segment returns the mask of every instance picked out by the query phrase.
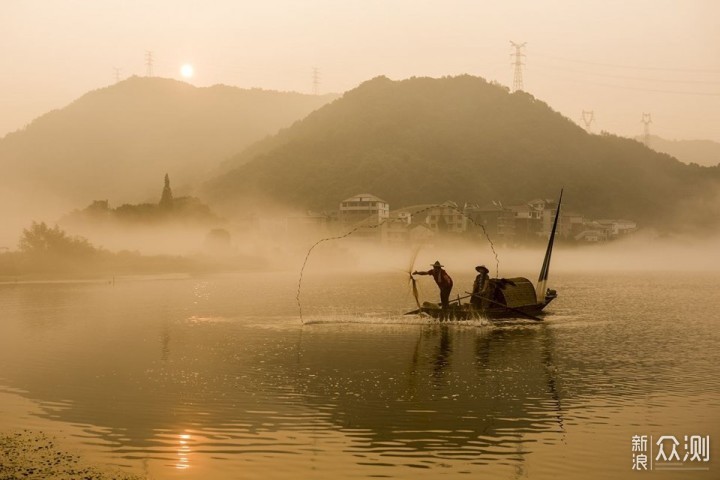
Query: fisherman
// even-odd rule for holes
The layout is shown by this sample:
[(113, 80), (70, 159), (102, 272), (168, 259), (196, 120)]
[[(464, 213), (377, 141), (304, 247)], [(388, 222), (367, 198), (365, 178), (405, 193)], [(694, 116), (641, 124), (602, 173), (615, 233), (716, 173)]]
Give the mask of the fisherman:
[(432, 265), (433, 269), (426, 271), (414, 271), (412, 275), (432, 275), (440, 290), (441, 305), (443, 309), (449, 309), (449, 298), (453, 285), (452, 279), (443, 268), (443, 267), (438, 260)]
[(482, 309), (484, 304), (488, 303), (483, 301), (483, 300), (488, 298), (490, 282), (488, 275), (489, 271), (483, 264), (474, 268), (478, 273), (474, 281), (470, 303), (477, 309)]

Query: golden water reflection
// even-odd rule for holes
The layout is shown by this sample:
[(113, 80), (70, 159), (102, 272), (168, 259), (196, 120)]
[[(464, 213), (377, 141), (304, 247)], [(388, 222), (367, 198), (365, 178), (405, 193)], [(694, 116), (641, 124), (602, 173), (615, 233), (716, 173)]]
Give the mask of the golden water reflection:
[(178, 456), (178, 462), (175, 466), (175, 468), (180, 469), (186, 469), (190, 468), (190, 463), (189, 458), (191, 451), (189, 444), (191, 437), (189, 434), (180, 434), (179, 437), (179, 446), (177, 454)]

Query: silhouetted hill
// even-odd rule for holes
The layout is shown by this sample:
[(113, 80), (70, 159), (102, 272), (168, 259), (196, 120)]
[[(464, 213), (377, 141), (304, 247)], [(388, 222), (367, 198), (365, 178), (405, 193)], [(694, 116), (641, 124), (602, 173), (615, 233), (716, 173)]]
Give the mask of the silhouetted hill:
[(100, 198), (113, 198), (120, 201), (142, 201), (155, 196), (155, 180), (168, 171), (179, 185), (196, 183), (228, 157), (281, 128), (289, 125), (331, 100), (334, 96), (318, 96), (253, 89), (249, 90), (220, 85), (206, 88), (197, 88), (186, 83), (168, 79), (133, 77), (109, 87), (92, 91), (62, 109), (53, 111), (35, 120), (24, 129), (7, 135), (0, 142), (0, 163), (5, 181), (30, 185), (35, 194), (43, 192), (83, 203)]
[(720, 143), (708, 140), (669, 140), (656, 136), (650, 136), (649, 147), (656, 151), (666, 153), (676, 158), (682, 162), (688, 164), (694, 163), (703, 166), (717, 166), (720, 162)]
[(683, 211), (683, 219), (697, 223), (718, 222), (706, 207), (717, 200), (720, 169), (685, 165), (668, 155), (658, 153), (633, 140), (607, 135), (591, 135), (541, 101), (524, 92), (509, 93), (506, 88), (475, 77), (416, 78), (395, 82), (381, 76), (365, 83), (287, 129), (251, 147), (227, 163), (236, 168), (206, 184), (206, 199), (246, 209), (254, 198), (268, 199), (303, 208), (337, 208), (339, 201), (361, 192), (370, 192), (390, 202), (391, 207), (449, 200), (485, 203), (493, 199), (514, 202), (556, 197), (561, 185), (565, 187), (567, 200), (573, 209), (593, 216), (631, 218), (645, 225), (674, 221), (679, 204), (688, 209), (700, 202), (705, 210)]

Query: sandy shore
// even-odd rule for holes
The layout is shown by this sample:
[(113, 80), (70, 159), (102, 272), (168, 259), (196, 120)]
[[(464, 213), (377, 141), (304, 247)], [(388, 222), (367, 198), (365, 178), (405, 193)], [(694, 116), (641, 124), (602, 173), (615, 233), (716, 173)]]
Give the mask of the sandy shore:
[(64, 451), (57, 445), (57, 441), (41, 432), (24, 430), (20, 432), (8, 433), (0, 433), (0, 480), (36, 479), (41, 480), (74, 480), (78, 479), (87, 480), (142, 480), (144, 477), (128, 474), (120, 471), (87, 464), (78, 456)]

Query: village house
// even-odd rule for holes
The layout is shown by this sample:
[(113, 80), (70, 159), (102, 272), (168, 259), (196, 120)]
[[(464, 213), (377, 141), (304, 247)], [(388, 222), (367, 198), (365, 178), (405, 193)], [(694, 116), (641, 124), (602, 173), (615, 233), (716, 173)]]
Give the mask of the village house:
[[(424, 243), (436, 235), (453, 234), (483, 235), (483, 230), (494, 241), (510, 245), (533, 243), (549, 238), (557, 210), (557, 201), (548, 199), (535, 199), (523, 204), (507, 206), (498, 201), (480, 206), (466, 203), (461, 210), (452, 200), (439, 205), (416, 205), (402, 208), (391, 212), (387, 202), (371, 194), (359, 194), (342, 201), (335, 215), (309, 213), (307, 217), (288, 219), (300, 230), (303, 224), (321, 229), (334, 225), (343, 233), (355, 228), (357, 237), (373, 238), (389, 244)], [(637, 230), (637, 224), (629, 220), (586, 220), (582, 214), (561, 211), (556, 233), (557, 238), (580, 242), (602, 242), (618, 238)]]
[(522, 204), (520, 205), (513, 205), (508, 207), (513, 214), (514, 234), (514, 241), (522, 243), (531, 242), (538, 239), (543, 232), (542, 209), (533, 206), (529, 204)]
[(609, 236), (612, 238), (618, 238), (633, 232), (637, 230), (637, 223), (629, 220), (615, 220), (603, 219), (601, 220), (597, 220), (597, 223), (609, 230)]
[(340, 203), (339, 210), (339, 218), (341, 223), (345, 226), (354, 226), (361, 222), (370, 225), (376, 225), (388, 218), (390, 211), (389, 204), (378, 197), (371, 194), (359, 194), (344, 200)]
[(364, 193), (346, 199), (341, 202), (339, 208), (339, 220), (341, 228), (347, 229), (358, 228), (357, 234), (362, 237), (381, 237), (381, 230), (377, 227), (390, 217), (390, 208), (387, 202), (372, 194)]
[(424, 213), (425, 217), (425, 225), (436, 233), (455, 233), (459, 234), (465, 232), (467, 227), (467, 220), (466, 218), (455, 202), (447, 201), (442, 204), (437, 206), (431, 207)]
[(562, 223), (561, 236), (568, 238), (573, 237), (584, 230), (584, 226), (586, 222), (584, 216), (578, 213), (561, 211), (561, 221)]
[(576, 241), (581, 242), (594, 243), (607, 241), (609, 238), (609, 229), (595, 221), (587, 222), (582, 226), (585, 228), (573, 237)]
[(510, 209), (505, 207), (499, 202), (493, 201), (493, 203), (482, 206), (466, 204), (463, 210), (465, 215), (468, 219), (467, 226), (467, 231), (472, 234), (483, 235), (483, 228), (487, 235), (495, 241), (503, 243), (510, 243), (514, 239), (515, 233), (514, 212)]
[(383, 243), (398, 244), (404, 244), (408, 242), (410, 238), (410, 231), (412, 220), (412, 215), (410, 210), (406, 208), (390, 212), (391, 213), (381, 228), (381, 234)]

